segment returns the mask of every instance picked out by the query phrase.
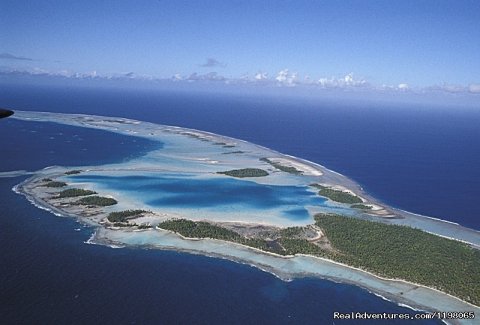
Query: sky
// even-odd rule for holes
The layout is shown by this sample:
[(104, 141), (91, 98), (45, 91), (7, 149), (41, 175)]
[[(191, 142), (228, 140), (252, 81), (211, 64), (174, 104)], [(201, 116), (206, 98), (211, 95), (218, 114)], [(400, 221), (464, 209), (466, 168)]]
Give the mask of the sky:
[(379, 1), (368, 0), (348, 1), (260, 1), (173, 0), (141, 1), (43, 1), (1, 0), (0, 5), (0, 71), (55, 74), (69, 76), (134, 76), (146, 78), (171, 78), (179, 80), (265, 81), (292, 86), (305, 83), (326, 87), (369, 87), (377, 89), (440, 89), (452, 92), (460, 91), (480, 93), (480, 1), (451, 0)]

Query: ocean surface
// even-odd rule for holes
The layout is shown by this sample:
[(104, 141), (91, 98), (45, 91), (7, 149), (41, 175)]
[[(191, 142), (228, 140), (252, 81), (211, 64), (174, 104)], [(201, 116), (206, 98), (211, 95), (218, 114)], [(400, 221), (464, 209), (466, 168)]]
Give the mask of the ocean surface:
[[(35, 207), (10, 189), (26, 177), (0, 178), (0, 314), (5, 324), (56, 323), (111, 323), (130, 324), (179, 323), (230, 324), (239, 323), (332, 324), (333, 311), (386, 312), (413, 313), (410, 309), (398, 306), (357, 287), (319, 279), (307, 278), (285, 282), (253, 267), (224, 260), (176, 252), (125, 248), (118, 249), (86, 244), (93, 230)], [(426, 107), (355, 107), (312, 102), (277, 101), (266, 98), (244, 98), (222, 95), (190, 95), (136, 90), (92, 89), (2, 86), (0, 105), (16, 109), (121, 116), (165, 124), (196, 128), (246, 140), (289, 154), (316, 162), (355, 179), (368, 191), (385, 202), (403, 209), (456, 222), (480, 230), (479, 207), (475, 200), (480, 192), (479, 111), (458, 109), (449, 111)], [(3, 145), (0, 163), (0, 171), (25, 170), (32, 171), (52, 165), (103, 164), (140, 156), (159, 144), (106, 132), (59, 125), (9, 120), (0, 120), (0, 135)], [(335, 324), (354, 324), (349, 321), (335, 320)]]

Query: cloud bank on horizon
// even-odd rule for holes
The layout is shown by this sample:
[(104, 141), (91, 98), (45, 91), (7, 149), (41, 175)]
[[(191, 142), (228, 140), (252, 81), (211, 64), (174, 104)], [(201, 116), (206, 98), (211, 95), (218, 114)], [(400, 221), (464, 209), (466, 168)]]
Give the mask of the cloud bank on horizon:
[(226, 85), (250, 85), (284, 87), (293, 88), (293, 87), (317, 89), (358, 90), (376, 92), (425, 93), (441, 92), (454, 94), (459, 93), (480, 94), (480, 84), (458, 85), (443, 84), (426, 87), (412, 87), (405, 83), (394, 85), (374, 85), (362, 78), (355, 78), (352, 72), (342, 77), (322, 78), (315, 80), (306, 75), (304, 78), (299, 78), (297, 73), (291, 73), (288, 69), (284, 69), (278, 72), (275, 76), (269, 77), (268, 73), (258, 72), (252, 75), (244, 75), (238, 78), (228, 78), (214, 71), (202, 74), (196, 72), (183, 76), (179, 74), (164, 78), (155, 77), (150, 75), (140, 75), (133, 72), (124, 73), (100, 74), (95, 71), (84, 73), (72, 72), (67, 70), (55, 71), (50, 71), (38, 68), (23, 70), (0, 67), (0, 76), (29, 76), (63, 78), (82, 80), (115, 80), (120, 81), (124, 80), (162, 82), (207, 83), (213, 85), (219, 82)]
[(44, 76), (84, 79), (115, 79), (170, 80), (178, 82), (218, 82), (232, 84), (274, 85), (284, 87), (316, 87), (324, 89), (355, 89), (404, 92), (441, 91), (452, 93), (480, 93), (480, 59), (480, 2), (467, 0), (449, 1), (414, 1), (388, 2), (347, 0), (263, 2), (254, 1), (230, 2), (216, 0), (206, 1), (146, 1), (141, 3), (110, 1), (87, 4), (79, 0), (66, 3), (62, 1), (36, 2), (18, 0), (4, 3), (0, 12), (0, 28), (10, 32), (0, 35), (0, 74)]

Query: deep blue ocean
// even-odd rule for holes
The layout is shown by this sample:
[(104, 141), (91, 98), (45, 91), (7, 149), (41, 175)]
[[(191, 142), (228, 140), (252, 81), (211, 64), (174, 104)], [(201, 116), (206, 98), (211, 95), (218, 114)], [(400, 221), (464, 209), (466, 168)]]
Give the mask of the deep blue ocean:
[[(263, 324), (332, 324), (333, 311), (412, 312), (353, 286), (309, 278), (285, 282), (253, 267), (219, 259), (174, 252), (128, 248), (119, 249), (85, 244), (93, 230), (70, 219), (59, 218), (30, 204), (10, 189), (24, 178), (0, 178), (0, 314), (4, 324), (52, 323), (187, 324), (193, 323), (212, 324), (256, 323)], [(454, 108), (450, 110), (427, 107), (336, 104), (311, 101), (285, 100), (259, 97), (245, 98), (236, 96), (156, 92), (149, 90), (133, 90), (15, 86), (1, 85), (0, 106), (16, 109), (120, 116), (205, 130), (242, 139), (319, 163), (354, 179), (375, 196), (396, 207), (457, 222), (480, 230), (480, 207), (476, 202), (480, 189), (480, 110)], [(3, 146), (0, 156), (0, 171), (25, 169), (36, 170), (53, 164), (64, 165), (101, 164), (130, 158), (144, 153), (158, 145), (148, 141), (105, 132), (51, 124), (43, 124), (0, 119), (0, 137)], [(362, 322), (337, 321), (334, 324), (357, 324)]]

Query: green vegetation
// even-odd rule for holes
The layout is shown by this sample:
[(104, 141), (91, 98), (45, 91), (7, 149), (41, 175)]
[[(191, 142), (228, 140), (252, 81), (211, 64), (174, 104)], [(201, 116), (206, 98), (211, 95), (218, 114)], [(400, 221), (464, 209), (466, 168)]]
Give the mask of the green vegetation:
[(228, 229), (205, 222), (199, 222), (183, 219), (173, 219), (162, 222), (157, 227), (167, 230), (173, 231), (182, 235), (183, 236), (193, 238), (209, 238), (220, 239), (230, 241), (237, 241), (241, 236), (237, 233)]
[(302, 235), (304, 231), (304, 228), (302, 227), (287, 227), (289, 228), (284, 228), (280, 230), (280, 236), (283, 237), (287, 237), (291, 238), (294, 237), (298, 237)]
[(79, 170), (73, 170), (65, 172), (65, 175), (72, 175), (79, 174), (83, 171)]
[(372, 208), (372, 207), (367, 205), (361, 204), (353, 204), (352, 206), (351, 204), (351, 208), (366, 210), (371, 210)]
[(224, 152), (221, 154), (242, 154), (245, 152), (243, 151), (233, 151), (229, 152)]
[(234, 145), (230, 145), (226, 144), (228, 145), (223, 145), (223, 148), (233, 148), (236, 146)]
[(151, 229), (152, 227), (151, 225), (147, 225), (141, 224), (143, 225), (138, 225), (138, 229)]
[(55, 181), (51, 181), (47, 183), (42, 186), (56, 188), (60, 187), (64, 187), (68, 185), (66, 184), (68, 183)]
[(270, 252), (282, 255), (307, 254), (322, 256), (327, 256), (328, 252), (324, 251), (318, 246), (304, 239), (290, 238), (299, 235), (303, 232), (304, 228), (300, 227), (293, 227), (282, 229), (282, 237), (276, 240), (267, 240), (259, 238), (246, 238), (231, 230), (205, 222), (199, 222), (183, 219), (174, 219), (163, 222), (158, 225), (159, 228), (176, 232), (187, 238), (208, 238), (224, 240), (234, 242), (251, 247), (259, 249), (263, 251)]
[(306, 254), (320, 256), (324, 257), (328, 255), (328, 252), (324, 251), (318, 246), (312, 243), (305, 239), (285, 238), (283, 237), (277, 240), (282, 246), (285, 250), (284, 255)]
[(132, 219), (144, 213), (148, 213), (148, 211), (142, 210), (126, 210), (117, 212), (112, 212), (108, 215), (107, 220), (113, 223), (120, 222), (128, 222), (129, 219)]
[(285, 237), (280, 238), (277, 240), (267, 240), (259, 238), (246, 238), (231, 230), (205, 222), (199, 222), (183, 219), (173, 219), (160, 223), (158, 226), (159, 228), (176, 232), (187, 238), (208, 238), (224, 240), (238, 243), (265, 251), (283, 255), (293, 255), (298, 253), (324, 256), (327, 254), (321, 248), (305, 239), (290, 238), (290, 236), (296, 236), (303, 232), (303, 227), (291, 227), (282, 230)]
[(243, 237), (237, 242), (240, 244), (261, 250), (266, 252), (270, 252), (282, 255), (285, 255), (285, 252), (283, 248), (279, 245), (277, 241), (267, 240), (262, 239), (258, 238), (247, 238)]
[(350, 194), (350, 193), (339, 190), (334, 190), (334, 189), (317, 184), (312, 184), (310, 185), (317, 188), (321, 190), (317, 193), (321, 196), (323, 196), (333, 201), (341, 203), (352, 204), (362, 203), (363, 201), (357, 196)]
[(319, 214), (315, 216), (316, 225), (322, 228), (332, 244), (340, 253), (331, 255), (329, 258), (391, 278), (399, 278), (433, 287), (463, 299), (476, 305), (480, 305), (480, 252), (463, 243), (433, 235), (420, 230), (404, 226), (390, 225), (331, 214)]
[(234, 177), (242, 178), (247, 177), (264, 177), (269, 175), (267, 172), (261, 169), (253, 168), (245, 168), (243, 169), (233, 170), (221, 172), (217, 172), (218, 174), (222, 174)]
[(271, 165), (277, 169), (282, 171), (285, 172), (297, 175), (301, 174), (303, 173), (294, 167), (284, 166), (281, 164), (275, 162), (267, 158), (262, 158), (259, 160), (267, 163)]
[(274, 242), (256, 238), (246, 238), (233, 231), (220, 226), (214, 225), (207, 222), (197, 221), (199, 222), (183, 219), (173, 219), (160, 223), (158, 226), (159, 228), (172, 231), (188, 238), (209, 238), (229, 241), (234, 242), (259, 249), (265, 251), (274, 252), (279, 254), (284, 253), (280, 246)]
[(59, 193), (58, 198), (65, 198), (72, 197), (85, 196), (94, 194), (98, 194), (94, 191), (81, 189), (75, 188), (71, 188), (73, 189), (66, 189)]
[(45, 182), (50, 182), (53, 180), (49, 178), (43, 178), (42, 181)]
[(115, 199), (111, 198), (104, 197), (98, 196), (89, 196), (82, 198), (75, 203), (75, 204), (80, 205), (85, 205), (104, 206), (109, 206), (114, 205), (118, 203)]

